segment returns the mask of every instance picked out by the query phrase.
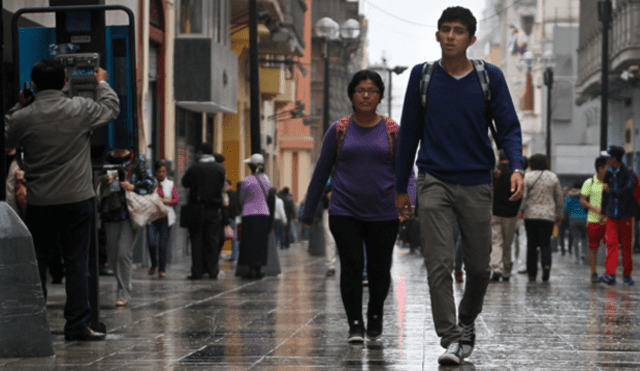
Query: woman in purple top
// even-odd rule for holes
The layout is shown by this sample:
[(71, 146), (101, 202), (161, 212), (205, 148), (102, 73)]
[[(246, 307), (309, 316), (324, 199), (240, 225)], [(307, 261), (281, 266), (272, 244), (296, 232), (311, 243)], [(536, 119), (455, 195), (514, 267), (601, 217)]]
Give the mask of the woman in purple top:
[[(319, 159), (307, 192), (307, 198), (302, 217), (303, 223), (310, 225), (328, 179), (335, 163), (336, 168), (332, 178), (332, 195), (329, 207), (329, 225), (339, 253), (341, 264), (340, 289), (349, 325), (348, 343), (363, 343), (365, 335), (365, 329), (362, 310), (362, 299), (363, 295), (362, 280), (365, 257), (363, 246), (365, 244), (370, 296), (368, 305), (366, 334), (369, 339), (376, 340), (382, 335), (383, 306), (390, 287), (391, 275), (392, 253), (399, 226), (399, 215), (395, 207), (395, 184), (394, 157), (391, 152), (390, 140), (396, 141), (397, 135), (389, 135), (385, 121), (376, 111), (384, 93), (384, 84), (379, 74), (370, 70), (362, 70), (355, 74), (348, 86), (348, 94), (354, 110), (344, 134), (339, 160), (335, 162), (338, 143), (336, 122), (330, 127), (325, 135)], [(398, 124), (392, 123), (396, 129)]]
[(261, 267), (267, 264), (268, 242), (268, 236), (270, 229), (270, 214), (267, 199), (267, 194), (270, 187), (270, 183), (268, 177), (263, 173), (264, 165), (264, 157), (260, 154), (254, 154), (243, 162), (250, 167), (252, 174), (244, 179), (240, 191), (239, 199), (243, 206), (242, 215), (242, 232), (239, 250), (238, 265), (244, 265), (249, 267), (249, 272), (243, 277), (248, 278), (262, 278)]

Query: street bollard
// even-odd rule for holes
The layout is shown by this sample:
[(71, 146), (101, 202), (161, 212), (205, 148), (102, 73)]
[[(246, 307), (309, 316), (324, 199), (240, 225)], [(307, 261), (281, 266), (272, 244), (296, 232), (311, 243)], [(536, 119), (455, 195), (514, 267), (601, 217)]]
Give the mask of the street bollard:
[(0, 352), (0, 358), (43, 357), (54, 355), (50, 328), (48, 322), (46, 309), (32, 237), (26, 226), (15, 212), (6, 202), (2, 201), (0, 205)]

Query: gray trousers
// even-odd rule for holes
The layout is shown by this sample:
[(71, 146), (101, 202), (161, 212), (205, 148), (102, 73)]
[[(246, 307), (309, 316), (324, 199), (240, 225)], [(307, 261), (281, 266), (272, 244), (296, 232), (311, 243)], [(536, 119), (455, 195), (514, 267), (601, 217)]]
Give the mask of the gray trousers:
[(128, 302), (131, 297), (132, 286), (131, 284), (133, 252), (133, 245), (139, 230), (134, 230), (129, 219), (115, 222), (107, 221), (104, 222), (107, 240), (108, 256), (108, 262), (109, 266), (114, 272), (117, 283), (117, 287), (116, 300), (120, 299)]
[[(431, 301), (432, 313), (437, 334), (441, 339), (441, 345), (446, 348), (449, 344), (459, 341), (462, 335), (462, 330), (458, 323), (472, 324), (482, 310), (485, 293), (490, 279), (491, 226), (492, 208), (492, 190), (490, 184), (468, 186), (445, 182), (427, 174), (420, 174), (418, 178), (418, 186), (419, 208), (424, 260), (427, 271)], [(453, 242), (453, 227), (456, 217), (460, 227), (464, 264), (466, 275), (464, 294), (458, 309), (458, 318), (456, 318), (456, 309), (454, 297), (452, 272), (454, 263)]]
[(493, 216), (491, 225), (492, 233), (492, 243), (491, 260), (490, 264), (493, 272), (497, 272), (501, 273), (503, 277), (510, 277), (513, 265), (511, 247), (516, 228), (516, 224), (518, 220), (518, 216), (512, 217), (505, 217)]

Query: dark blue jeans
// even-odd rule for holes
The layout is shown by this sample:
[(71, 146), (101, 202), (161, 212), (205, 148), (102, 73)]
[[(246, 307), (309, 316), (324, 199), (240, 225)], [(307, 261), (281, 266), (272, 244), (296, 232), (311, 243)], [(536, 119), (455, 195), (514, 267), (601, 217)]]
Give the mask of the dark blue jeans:
[(40, 277), (45, 298), (47, 297), (46, 281), (51, 249), (57, 248), (55, 241), (58, 239), (63, 248), (63, 256), (66, 280), (65, 280), (66, 300), (64, 310), (64, 315), (66, 322), (64, 330), (65, 334), (77, 334), (82, 333), (87, 329), (84, 321), (89, 318), (90, 309), (88, 295), (88, 255), (90, 243), (92, 223), (94, 216), (94, 198), (76, 203), (45, 206), (39, 206), (27, 205), (26, 214), (26, 223), (32, 235), (37, 259)]
[[(159, 267), (159, 272), (165, 272), (166, 264), (167, 249), (170, 238), (170, 229), (168, 225), (168, 218), (164, 217), (151, 222), (147, 228), (147, 234), (148, 248), (150, 255), (150, 259), (153, 267)], [(159, 256), (155, 255), (157, 250)]]

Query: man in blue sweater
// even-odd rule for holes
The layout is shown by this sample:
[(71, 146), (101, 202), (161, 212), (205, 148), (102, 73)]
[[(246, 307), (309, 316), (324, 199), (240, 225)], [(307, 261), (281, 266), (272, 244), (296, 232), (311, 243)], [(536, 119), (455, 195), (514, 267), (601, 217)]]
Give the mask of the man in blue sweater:
[[(427, 269), (432, 309), (436, 331), (446, 352), (437, 359), (442, 364), (459, 364), (470, 355), (475, 344), (475, 332), (474, 321), (481, 311), (490, 276), (492, 197), (491, 184), (495, 158), (487, 127), (485, 105), (481, 85), (471, 60), (467, 58), (466, 51), (475, 41), (476, 20), (469, 10), (461, 7), (453, 7), (445, 10), (439, 20), (436, 38), (442, 48), (442, 57), (434, 67), (427, 94), (426, 107), (422, 106), (420, 83), (422, 76), (422, 65), (415, 66), (412, 70), (403, 108), (397, 165), (396, 206), (403, 217), (411, 213), (410, 199), (406, 188), (418, 145), (422, 139), (417, 161), (419, 171), (418, 186), (421, 228), (425, 265)], [(496, 141), (506, 154), (512, 174), (511, 179), (512, 200), (521, 199), (524, 190), (522, 168), (523, 163), (521, 129), (503, 74), (497, 66), (486, 64), (491, 84), (491, 112), (497, 128)], [(467, 280), (457, 319), (452, 285), (453, 255), (452, 226), (457, 218), (459, 222)]]

